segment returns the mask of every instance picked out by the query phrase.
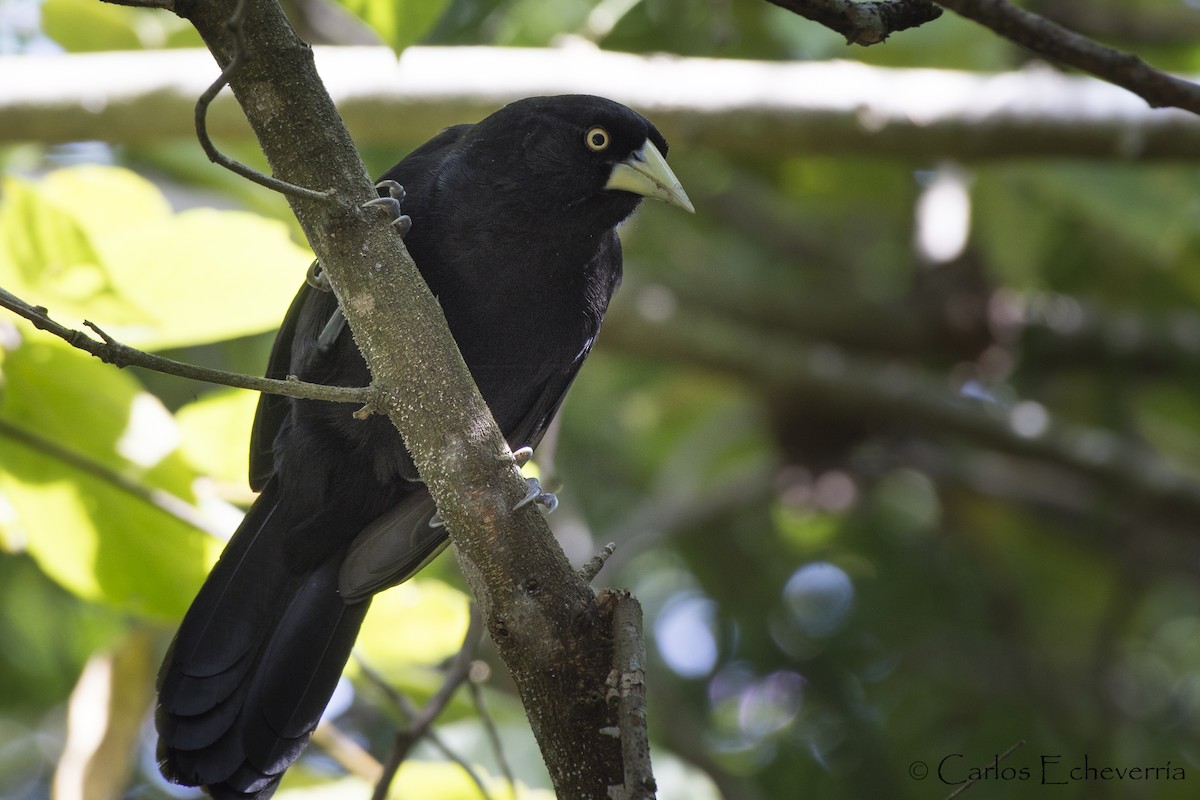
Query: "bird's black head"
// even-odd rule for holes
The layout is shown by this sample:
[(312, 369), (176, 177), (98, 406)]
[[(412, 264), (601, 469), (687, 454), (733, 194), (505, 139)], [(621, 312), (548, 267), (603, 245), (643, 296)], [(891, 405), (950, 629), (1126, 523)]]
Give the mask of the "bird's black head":
[(493, 161), (480, 179), (493, 182), (489, 188), (502, 193), (507, 189), (526, 191), (520, 203), (529, 213), (566, 214), (594, 225), (597, 231), (610, 228), (629, 216), (643, 197), (652, 197), (693, 211), (691, 204), (666, 162), (667, 142), (651, 122), (622, 104), (586, 94), (528, 98), (509, 104), (476, 125), (468, 135), (468, 148), (486, 151)]

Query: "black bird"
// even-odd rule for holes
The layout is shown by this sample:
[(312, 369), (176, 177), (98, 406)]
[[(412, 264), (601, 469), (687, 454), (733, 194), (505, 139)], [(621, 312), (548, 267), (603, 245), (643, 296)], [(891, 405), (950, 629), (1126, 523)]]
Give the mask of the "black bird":
[[(374, 593), (408, 579), (446, 546), (446, 534), (398, 434), (386, 418), (354, 419), (350, 405), (262, 396), (255, 419), (250, 456), (250, 483), (260, 493), (185, 616), (159, 673), (157, 720), (161, 772), (173, 782), (204, 787), (215, 798), (265, 798), (273, 794), (284, 771), (298, 758), (335, 688)], [(648, 196), (692, 211), (692, 205), (665, 160), (667, 142), (649, 121), (621, 104), (589, 95), (532, 98), (512, 103), (477, 124), (448, 127), (384, 175), (405, 188), (403, 210), (413, 223), (404, 240), (443, 310), (466, 364), (512, 448), (536, 447), (596, 338), (605, 310), (621, 278), (622, 258), (616, 227)], [(266, 375), (343, 386), (368, 385), (369, 372), (345, 325), (334, 295), (318, 279), (300, 287), (275, 341)]]

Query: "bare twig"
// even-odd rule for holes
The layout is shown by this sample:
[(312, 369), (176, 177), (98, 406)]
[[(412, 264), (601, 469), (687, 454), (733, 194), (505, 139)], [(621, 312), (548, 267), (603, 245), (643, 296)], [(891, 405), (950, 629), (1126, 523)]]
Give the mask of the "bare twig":
[[(1025, 740), (1020, 740), (1011, 746), (1003, 753), (996, 756), (992, 762), (988, 765), (987, 769), (998, 769), (999, 763), (1025, 744)], [(964, 783), (948, 795), (945, 800), (950, 800), (964, 793), (979, 781), (982, 777), (974, 777)], [(978, 771), (979, 775), (986, 774), (986, 769)]]
[(479, 681), (473, 678), (468, 685), (476, 711), (482, 723), (498, 766), (510, 789), (510, 793), (514, 798), (517, 796), (516, 783), (513, 772), (504, 751), (495, 722), (486, 706), (482, 689)]
[(59, 443), (33, 433), (6, 420), (0, 420), (0, 439), (5, 439), (31, 449), (101, 481), (148, 504), (186, 524), (220, 538), (227, 538), (229, 531), (217, 527), (186, 501), (164, 490), (146, 486), (121, 474), (104, 464)]
[(1045, 57), (1087, 72), (1126, 89), (1141, 97), (1153, 108), (1177, 107), (1200, 114), (1200, 86), (1151, 67), (1137, 56), (1108, 47), (1067, 29), (1043, 17), (1012, 5), (1004, 0), (936, 0), (942, 5)]
[[(459, 686), (468, 680), (475, 651), (482, 637), (483, 629), (482, 617), (475, 604), (472, 604), (468, 629), (461, 648), (454, 658), (438, 691), (414, 718), (408, 727), (397, 732), (393, 742), (393, 747), (383, 768), (383, 773), (374, 790), (372, 800), (384, 800), (399, 768), (413, 747), (428, 734), (431, 725), (442, 712)], [(477, 777), (468, 770), (481, 789), (482, 785)], [(399, 696), (392, 692), (393, 697)]]
[(653, 800), (657, 788), (652, 771), (648, 734), (646, 700), (646, 653), (642, 622), (642, 609), (637, 599), (627, 592), (610, 592), (610, 597), (615, 603), (612, 614), (613, 656), (613, 669), (610, 679), (609, 697), (617, 701), (617, 734), (620, 738), (624, 773), (624, 784), (620, 787), (609, 787), (609, 796), (615, 800)]
[(317, 745), (349, 772), (372, 783), (378, 781), (382, 771), (382, 765), (359, 743), (335, 724), (323, 719), (313, 733), (312, 742)]
[(374, 408), (378, 393), (371, 387), (340, 387), (315, 384), (292, 379), (276, 380), (188, 364), (148, 353), (118, 342), (93, 323), (84, 321), (102, 340), (98, 341), (81, 331), (64, 326), (50, 318), (46, 308), (29, 304), (0, 287), (0, 307), (6, 308), (29, 321), (36, 327), (62, 339), (72, 346), (120, 368), (133, 366), (188, 379), (302, 399), (364, 404), (367, 408)]
[(195, 105), (195, 117), (196, 133), (200, 144), (211, 161), (247, 179), (283, 194), (314, 199), (328, 199), (331, 192), (313, 190), (266, 175), (221, 153), (207, 132), (207, 111), (212, 102), (235, 74), (240, 71), (244, 64), (246, 50), (244, 34), (244, 24), (247, 0), (240, 0), (228, 22), (228, 27), (235, 41), (233, 57), (217, 79), (200, 96)]
[(845, 36), (848, 44), (867, 46), (884, 42), (891, 33), (916, 27), (939, 17), (942, 12), (931, 0), (877, 0), (866, 2), (854, 0), (767, 0), (773, 4), (825, 26)]
[[(364, 660), (358, 659), (359, 666), (365, 678), (373, 685), (382, 692), (405, 720), (411, 720), (419, 714), (419, 710), (413, 702), (393, 686)], [(463, 769), (485, 798), (489, 797), (482, 779), (469, 763), (460, 755), (449, 747), (431, 726), (424, 732), (424, 738), (449, 761)], [(369, 780), (377, 784), (384, 769), (381, 764), (378, 770)]]
[(579, 573), (584, 580), (590, 583), (600, 571), (615, 551), (616, 547), (615, 543), (608, 543), (594, 556), (578, 570)]

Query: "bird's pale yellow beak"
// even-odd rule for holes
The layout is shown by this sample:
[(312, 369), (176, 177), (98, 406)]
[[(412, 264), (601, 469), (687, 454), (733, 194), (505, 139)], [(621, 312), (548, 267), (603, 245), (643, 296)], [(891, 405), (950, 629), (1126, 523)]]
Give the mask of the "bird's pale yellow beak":
[(652, 142), (648, 140), (641, 147), (626, 159), (615, 164), (606, 185), (606, 189), (621, 190), (660, 200), (692, 213), (696, 212), (693, 205), (662, 154)]

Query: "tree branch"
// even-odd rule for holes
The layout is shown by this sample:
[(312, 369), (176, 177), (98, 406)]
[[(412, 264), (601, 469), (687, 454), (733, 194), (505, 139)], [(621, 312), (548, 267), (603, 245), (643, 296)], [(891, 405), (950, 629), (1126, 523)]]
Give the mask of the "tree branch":
[(373, 409), (379, 398), (377, 391), (370, 387), (340, 387), (309, 383), (293, 379), (277, 380), (194, 365), (151, 354), (118, 342), (93, 323), (84, 321), (102, 339), (98, 341), (81, 331), (64, 326), (51, 319), (45, 307), (33, 306), (0, 287), (0, 305), (31, 322), (35, 327), (59, 337), (72, 346), (119, 368), (131, 366), (193, 380), (302, 399), (347, 403), (359, 403)]
[(212, 162), (266, 188), (285, 194), (316, 199), (326, 199), (330, 193), (308, 189), (263, 174), (221, 153), (207, 132), (207, 111), (212, 102), (228, 84), (231, 77), (244, 66), (246, 54), (245, 50), (244, 25), (247, 0), (240, 0), (228, 22), (228, 27), (235, 40), (234, 56), (219, 76), (200, 96), (195, 105), (195, 124), (197, 137), (206, 154)]
[[(448, 529), (497, 649), (512, 673), (558, 795), (575, 798), (602, 797), (607, 786), (621, 781), (620, 749), (598, 732), (612, 721), (602, 693), (611, 655), (610, 621), (588, 585), (577, 576), (539, 513), (533, 509), (512, 510), (527, 490), (514, 459), (460, 356), (440, 309), (394, 228), (364, 203), (378, 196), (316, 71), (311, 50), (291, 31), (277, 3), (262, 0), (249, 4), (244, 28), (247, 63), (230, 77), (230, 85), (277, 178), (296, 185), (334, 187), (329, 201), (289, 194), (288, 199), (340, 301), (340, 305), (380, 391), (380, 406), (397, 427)], [(225, 25), (233, 12), (233, 0), (190, 3), (179, 12), (193, 23), (223, 69), (241, 46), (232, 40)]]
[(621, 742), (624, 771), (624, 783), (618, 787), (610, 787), (609, 796), (613, 800), (653, 800), (657, 788), (651, 766), (649, 741), (647, 732), (646, 683), (647, 662), (643, 628), (643, 618), (641, 605), (629, 592), (608, 592), (606, 599), (614, 604), (613, 614), (614, 661), (609, 683), (611, 696), (618, 705), (618, 722), (616, 733)]
[(1193, 46), (1200, 37), (1200, 11), (1190, 4), (1137, 6), (1101, 4), (1086, 0), (1034, 0), (1027, 4), (1028, 9), (1085, 35), (1154, 46)]
[(1047, 58), (1085, 71), (1132, 92), (1143, 98), (1153, 108), (1176, 107), (1200, 114), (1200, 85), (1175, 77), (1149, 66), (1139, 57), (1100, 44), (1043, 17), (1012, 5), (1004, 0), (936, 0), (939, 4), (979, 23), (1001, 35)]
[[(412, 47), (398, 61), (388, 48), (316, 49), (320, 71), (357, 143), (397, 149), (416, 145), (450, 124), (479, 118), (517, 97), (568, 92), (592, 92), (627, 103), (649, 115), (680, 150), (708, 147), (730, 154), (853, 154), (910, 159), (1040, 157), (1148, 159), (1194, 159), (1200, 157), (1200, 118), (1181, 110), (1151, 110), (1136, 96), (1102, 81), (1041, 69), (987, 75), (945, 70), (885, 69), (852, 62), (772, 62), (652, 57), (585, 49), (531, 49), (475, 47)], [(170, 51), (0, 57), (0, 141), (60, 142), (90, 140), (135, 144), (194, 135), (194, 99), (209, 86), (213, 58), (205, 51)], [(245, 117), (228, 94), (221, 94), (208, 110), (207, 125), (212, 135), (231, 140), (249, 137)]]
[(856, 0), (767, 0), (772, 4), (823, 25), (845, 36), (848, 44), (867, 46), (884, 42), (892, 33), (916, 27), (940, 17), (942, 12), (931, 0), (879, 0), (864, 2)]
[(1001, 452), (1038, 459), (1067, 468), (1103, 486), (1167, 512), (1176, 511), (1200, 517), (1200, 483), (1157, 454), (1105, 430), (1074, 425), (1040, 414), (1040, 421), (1027, 427), (1018, 424), (1016, 410), (988, 404), (948, 392), (943, 383), (899, 364), (852, 356), (833, 346), (782, 340), (720, 316), (688, 307), (661, 321), (647, 321), (628, 312), (609, 314), (603, 345), (623, 348), (642, 355), (693, 363), (748, 379), (758, 385), (793, 394), (838, 413), (857, 414), (867, 411), (900, 425), (937, 435), (954, 434)]

